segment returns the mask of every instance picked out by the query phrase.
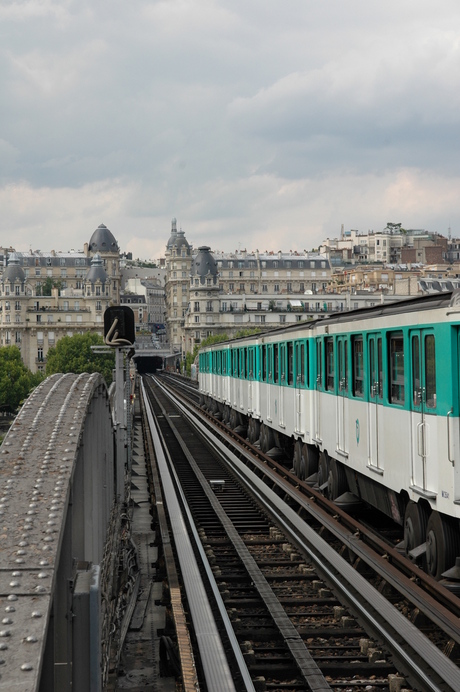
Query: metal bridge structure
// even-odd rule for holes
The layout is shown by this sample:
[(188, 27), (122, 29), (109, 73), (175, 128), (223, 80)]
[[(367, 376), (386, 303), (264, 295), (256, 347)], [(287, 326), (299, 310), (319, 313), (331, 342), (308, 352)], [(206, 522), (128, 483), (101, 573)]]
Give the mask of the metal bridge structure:
[(100, 374), (62, 374), (49, 377), (34, 390), (15, 419), (0, 448), (0, 606), (2, 613), (0, 629), (0, 690), (11, 692), (66, 692), (98, 692), (101, 688), (101, 671), (107, 668), (105, 645), (109, 645), (104, 627), (110, 618), (111, 576), (115, 571), (117, 530), (116, 523), (120, 510), (125, 460), (116, 454), (116, 433), (106, 385)]

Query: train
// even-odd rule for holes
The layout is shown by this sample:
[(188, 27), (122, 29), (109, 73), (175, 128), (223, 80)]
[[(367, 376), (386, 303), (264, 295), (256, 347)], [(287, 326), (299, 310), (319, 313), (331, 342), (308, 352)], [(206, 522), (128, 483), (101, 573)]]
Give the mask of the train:
[(199, 389), (202, 406), (250, 441), (339, 504), (359, 502), (380, 510), (404, 529), (403, 549), (410, 558), (418, 561), (436, 580), (460, 573), (460, 421), (460, 290), (405, 299), (399, 302), (333, 314), (325, 318), (300, 322), (294, 325), (204, 347), (199, 354)]

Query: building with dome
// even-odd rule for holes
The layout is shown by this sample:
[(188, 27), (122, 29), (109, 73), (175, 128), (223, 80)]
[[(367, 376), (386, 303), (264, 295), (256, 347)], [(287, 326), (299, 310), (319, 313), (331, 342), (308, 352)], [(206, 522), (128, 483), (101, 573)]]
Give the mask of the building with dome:
[(12, 248), (3, 250), (3, 271), (0, 276), (0, 346), (15, 344), (20, 350), (24, 364), (33, 372), (45, 369), (48, 350), (64, 336), (92, 331), (103, 335), (103, 314), (108, 305), (118, 304), (120, 299), (120, 253), (118, 243), (109, 229), (102, 223), (94, 232), (82, 251), (58, 252), (43, 252), (39, 251), (17, 252)]

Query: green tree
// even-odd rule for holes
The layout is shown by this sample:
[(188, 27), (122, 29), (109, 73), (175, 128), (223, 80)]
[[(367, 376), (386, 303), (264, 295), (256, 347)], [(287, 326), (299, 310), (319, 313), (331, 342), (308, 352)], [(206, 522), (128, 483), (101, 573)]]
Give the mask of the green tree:
[(47, 296), (51, 296), (52, 292), (52, 288), (56, 288), (61, 289), (62, 282), (58, 279), (54, 279), (51, 277), (47, 277), (41, 284), (37, 284), (37, 291), (36, 295)]
[(228, 334), (224, 333), (219, 335), (213, 335), (206, 338), (199, 344), (195, 344), (193, 352), (186, 353), (186, 372), (190, 377), (191, 371), (191, 366), (195, 359), (200, 349), (209, 345), (229, 340)]
[(91, 346), (99, 346), (104, 345), (103, 338), (96, 333), (86, 332), (87, 333), (64, 337), (57, 342), (56, 346), (49, 350), (47, 356), (46, 374), (49, 375), (55, 373), (74, 373), (79, 374), (85, 372), (89, 373), (98, 372), (102, 374), (108, 386), (112, 381), (112, 372), (115, 365), (115, 352), (107, 354), (97, 353), (91, 350)]
[(38, 385), (43, 378), (42, 373), (37, 373), (33, 374), (22, 362), (20, 350), (15, 346), (8, 346), (4, 347), (0, 347), (0, 408), (4, 410), (15, 411), (23, 399), (25, 399), (33, 388)]

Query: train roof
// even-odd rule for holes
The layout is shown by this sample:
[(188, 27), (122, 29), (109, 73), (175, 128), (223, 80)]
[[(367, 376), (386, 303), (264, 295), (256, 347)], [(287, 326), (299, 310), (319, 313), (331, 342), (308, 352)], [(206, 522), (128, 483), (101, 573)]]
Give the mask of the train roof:
[(270, 336), (280, 334), (288, 334), (294, 331), (311, 329), (321, 325), (339, 324), (345, 322), (356, 322), (381, 316), (401, 314), (447, 307), (453, 303), (453, 298), (460, 297), (460, 288), (454, 291), (438, 293), (416, 297), (379, 305), (341, 312), (324, 318), (303, 321), (287, 326), (261, 331), (256, 334), (245, 336), (216, 343), (204, 348), (212, 348), (235, 344), (241, 342), (257, 340), (265, 336)]

